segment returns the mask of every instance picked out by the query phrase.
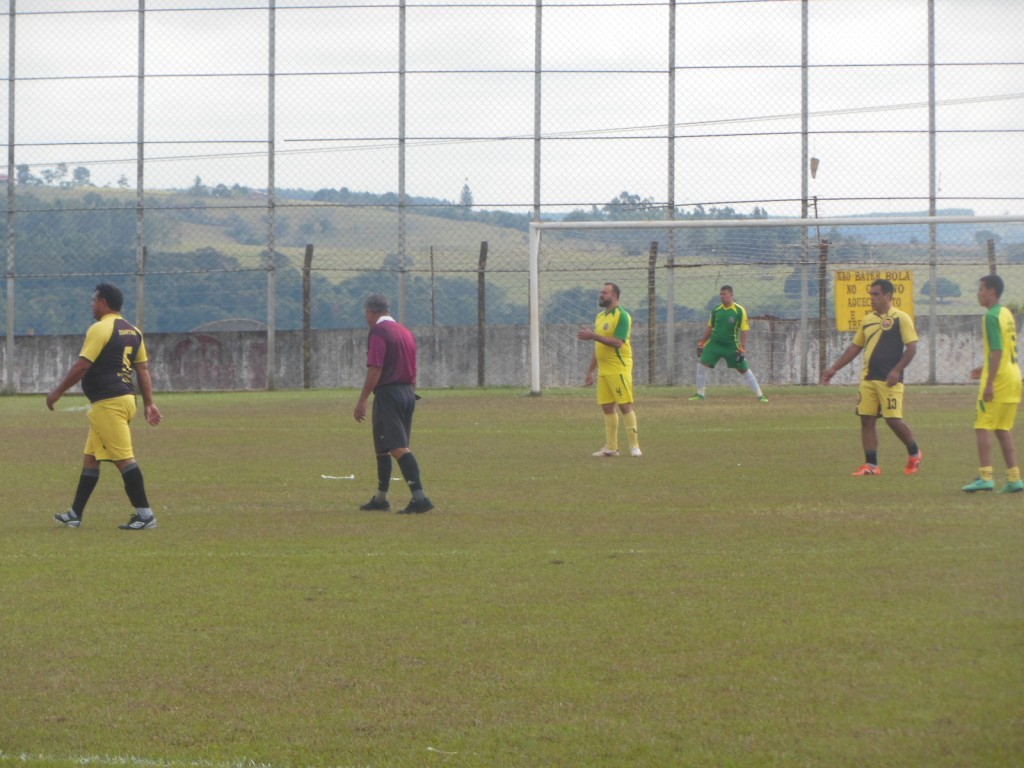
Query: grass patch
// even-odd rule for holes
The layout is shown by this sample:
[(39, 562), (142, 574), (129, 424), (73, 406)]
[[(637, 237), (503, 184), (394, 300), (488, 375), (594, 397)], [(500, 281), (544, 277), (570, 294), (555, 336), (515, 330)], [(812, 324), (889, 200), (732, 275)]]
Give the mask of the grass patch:
[[(903, 449), (886, 429), (881, 436), (882, 477), (849, 478), (862, 459), (851, 387), (776, 390), (764, 407), (738, 388), (720, 388), (704, 403), (689, 403), (680, 389), (642, 388), (637, 399), (644, 458), (593, 459), (604, 429), (591, 391), (556, 391), (535, 399), (512, 390), (424, 391), (413, 441), (436, 512), (412, 517), (357, 511), (375, 485), (368, 428), (351, 420), (355, 391), (162, 395), (163, 426), (136, 426), (136, 447), (161, 527), (138, 535), (116, 529), (130, 513), (114, 469), (106, 467), (80, 530), (61, 529), (50, 519), (72, 496), (85, 435), (84, 400), (69, 396), (50, 414), (40, 397), (2, 397), (5, 531), (0, 546), (4, 630), (0, 637), (0, 764), (421, 766), (666, 765), (769, 766), (1013, 766), (1024, 757), (1024, 510), (1019, 496), (966, 496), (957, 489), (974, 476), (973, 387), (911, 388), (908, 415), (926, 455), (920, 475), (902, 476)], [(395, 481), (391, 498), (404, 505), (408, 493)]]

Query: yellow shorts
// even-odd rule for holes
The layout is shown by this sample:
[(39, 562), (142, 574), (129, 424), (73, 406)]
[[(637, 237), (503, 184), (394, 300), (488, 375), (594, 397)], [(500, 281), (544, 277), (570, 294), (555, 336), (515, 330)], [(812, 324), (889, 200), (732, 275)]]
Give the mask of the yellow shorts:
[(973, 429), (980, 430), (1003, 431), (1012, 431), (1019, 403), (989, 402), (979, 399), (977, 403), (976, 418)]
[(602, 375), (597, 376), (597, 401), (600, 406), (610, 403), (623, 404), (631, 404), (633, 400), (633, 389), (631, 372), (622, 374)]
[(136, 401), (134, 395), (125, 395), (100, 401), (91, 404), (87, 414), (90, 425), (90, 429), (83, 453), (94, 456), (97, 460), (118, 461), (134, 457), (129, 424), (136, 414)]
[(901, 419), (904, 388), (903, 382), (891, 387), (884, 381), (862, 380), (859, 387), (856, 413), (861, 416), (880, 416), (887, 419)]

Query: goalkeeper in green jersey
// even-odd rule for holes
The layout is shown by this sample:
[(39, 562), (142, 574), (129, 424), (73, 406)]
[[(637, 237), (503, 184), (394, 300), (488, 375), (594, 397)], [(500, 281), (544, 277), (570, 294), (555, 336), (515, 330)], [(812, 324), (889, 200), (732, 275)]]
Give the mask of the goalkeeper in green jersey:
[(697, 346), (699, 361), (696, 378), (697, 392), (688, 399), (701, 402), (706, 399), (705, 393), (709, 369), (713, 369), (719, 361), (724, 358), (728, 367), (737, 371), (761, 403), (767, 403), (768, 399), (763, 393), (745, 357), (746, 343), (750, 326), (747, 311), (733, 300), (734, 293), (731, 285), (723, 285), (719, 294), (721, 302), (712, 312), (706, 329)]

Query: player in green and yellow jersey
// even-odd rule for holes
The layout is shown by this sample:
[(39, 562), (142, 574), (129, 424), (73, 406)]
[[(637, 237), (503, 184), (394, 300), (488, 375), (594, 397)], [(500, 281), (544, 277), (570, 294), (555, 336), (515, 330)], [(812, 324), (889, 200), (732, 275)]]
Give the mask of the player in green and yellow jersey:
[(879, 415), (908, 450), (908, 460), (903, 474), (914, 474), (918, 471), (922, 455), (910, 427), (902, 418), (904, 388), (903, 371), (915, 356), (918, 339), (913, 320), (907, 313), (893, 307), (894, 285), (890, 280), (878, 279), (869, 288), (872, 311), (865, 316), (852, 342), (833, 365), (822, 374), (822, 383), (827, 385), (838, 371), (864, 351), (864, 361), (858, 393), (857, 413), (861, 421), (861, 437), (866, 461), (853, 476), (881, 475), (877, 457), (878, 442), (877, 421)]
[(619, 456), (618, 439), (619, 411), (625, 426), (631, 457), (642, 456), (638, 441), (637, 419), (633, 408), (632, 353), (630, 341), (632, 318), (626, 310), (619, 306), (620, 288), (614, 283), (608, 282), (603, 285), (598, 302), (602, 309), (595, 319), (593, 330), (583, 329), (577, 333), (578, 340), (594, 340), (594, 351), (586, 377), (586, 386), (594, 385), (596, 373), (598, 403), (604, 413), (606, 437), (605, 446), (592, 455), (603, 457)]
[(737, 371), (761, 403), (768, 403), (768, 398), (764, 396), (745, 356), (747, 336), (750, 328), (748, 315), (744, 307), (734, 302), (734, 291), (730, 285), (723, 285), (719, 294), (721, 302), (712, 312), (703, 336), (697, 346), (699, 362), (696, 378), (696, 393), (688, 399), (701, 402), (706, 399), (705, 390), (709, 371), (717, 365), (718, 361), (724, 358), (728, 367)]
[(998, 492), (1011, 493), (1024, 492), (1024, 487), (1017, 462), (1012, 433), (1016, 414), (1021, 400), (1022, 383), (1016, 343), (1016, 323), (1011, 311), (999, 303), (1004, 289), (1004, 281), (998, 276), (993, 274), (980, 278), (977, 296), (979, 304), (987, 309), (983, 321), (984, 365), (971, 371), (971, 377), (980, 381), (974, 427), (980, 466), (978, 478), (961, 489), (966, 492), (989, 491), (994, 489), (991, 436), (993, 432), (1000, 445), (1007, 469), (1007, 482)]

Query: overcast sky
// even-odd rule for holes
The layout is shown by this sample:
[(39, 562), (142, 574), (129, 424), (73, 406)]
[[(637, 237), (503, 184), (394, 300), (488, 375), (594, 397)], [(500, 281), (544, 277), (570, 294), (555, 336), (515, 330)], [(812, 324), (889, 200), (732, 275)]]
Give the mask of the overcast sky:
[[(676, 20), (676, 203), (729, 203), (746, 213), (759, 200), (774, 215), (798, 215), (800, 189), (801, 3), (795, 0), (732, 2), (679, 2)], [(449, 3), (411, 2), (407, 9), (406, 90), (407, 194), (456, 200), (468, 181), (477, 206), (528, 210), (533, 202), (534, 52), (536, 13), (532, 3), (457, 7)], [(663, 202), (668, 196), (667, 158), (669, 11), (666, 4), (616, 6), (602, 3), (548, 5), (543, 11), (542, 198), (551, 209), (600, 205), (624, 190)], [(925, 209), (928, 191), (927, 0), (812, 0), (810, 4), (810, 151), (822, 160), (810, 193), (823, 199), (821, 215)], [(278, 186), (397, 192), (399, 13), (396, 3), (278, 0), (276, 18), (276, 181)], [(205, 183), (267, 187), (269, 6), (258, 0), (148, 0), (146, 17), (145, 185), (152, 188), (187, 187), (198, 174)], [(98, 185), (113, 184), (124, 174), (134, 183), (137, 128), (138, 0), (20, 0), (16, 18), (15, 163), (28, 163), (37, 176), (47, 164), (85, 165)], [(969, 207), (980, 213), (1022, 213), (1020, 180), (1024, 177), (1024, 3), (1017, 0), (936, 0), (937, 118), (940, 207)], [(8, 47), (8, 15), (0, 39)]]

